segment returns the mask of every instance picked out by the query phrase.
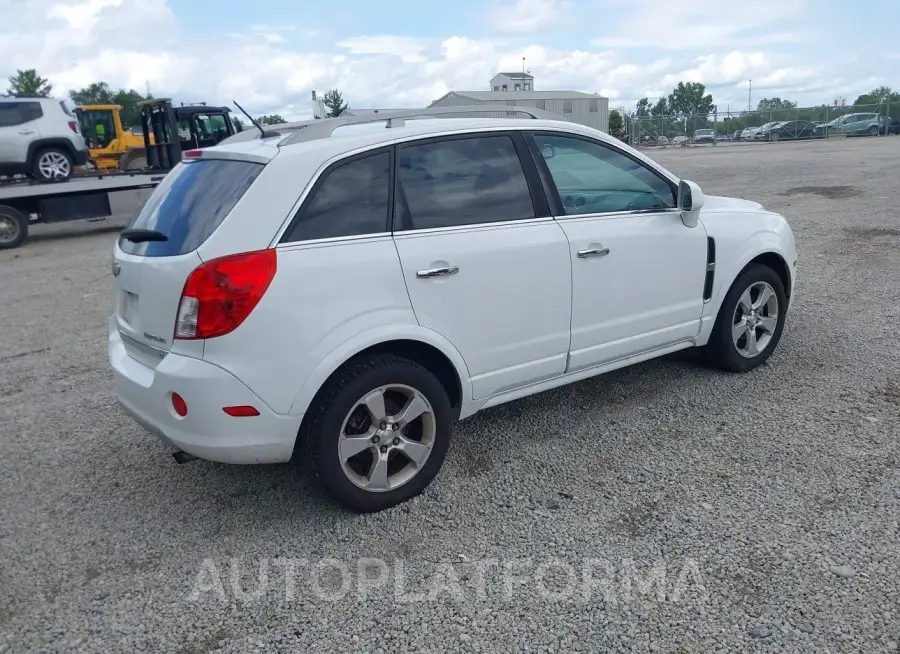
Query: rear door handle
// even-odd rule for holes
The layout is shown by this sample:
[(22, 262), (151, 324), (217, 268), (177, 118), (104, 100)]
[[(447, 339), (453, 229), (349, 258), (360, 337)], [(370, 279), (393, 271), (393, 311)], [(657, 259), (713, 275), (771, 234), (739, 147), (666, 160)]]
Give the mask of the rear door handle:
[(440, 268), (426, 269), (417, 271), (416, 276), (421, 279), (442, 276), (447, 276), (457, 274), (459, 270), (458, 266), (449, 266)]
[(580, 258), (585, 258), (593, 256), (604, 256), (610, 253), (609, 248), (590, 248), (592, 249), (579, 250), (576, 255)]

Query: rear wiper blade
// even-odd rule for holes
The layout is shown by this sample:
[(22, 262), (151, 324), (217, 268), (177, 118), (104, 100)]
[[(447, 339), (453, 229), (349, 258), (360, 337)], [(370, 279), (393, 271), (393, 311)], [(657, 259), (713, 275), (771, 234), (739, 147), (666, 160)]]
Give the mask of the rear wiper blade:
[(168, 236), (156, 230), (135, 228), (130, 228), (122, 231), (120, 236), (125, 239), (135, 243), (148, 242), (164, 242), (168, 240)]

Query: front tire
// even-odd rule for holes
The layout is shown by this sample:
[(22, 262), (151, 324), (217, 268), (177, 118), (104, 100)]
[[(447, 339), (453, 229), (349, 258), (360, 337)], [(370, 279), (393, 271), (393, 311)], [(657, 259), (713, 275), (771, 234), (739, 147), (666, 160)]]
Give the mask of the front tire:
[(748, 266), (737, 278), (728, 292), (721, 306), (709, 341), (703, 349), (704, 357), (710, 365), (731, 372), (747, 372), (760, 366), (771, 356), (781, 338), (788, 305), (786, 294), (782, 280), (774, 270), (766, 265), (755, 263)]
[(448, 394), (436, 376), (423, 366), (413, 361), (393, 355), (377, 355), (348, 365), (337, 373), (318, 394), (301, 435), (305, 443), (313, 472), (330, 496), (347, 508), (362, 513), (382, 511), (420, 495), (440, 470), (448, 450), (453, 414)]

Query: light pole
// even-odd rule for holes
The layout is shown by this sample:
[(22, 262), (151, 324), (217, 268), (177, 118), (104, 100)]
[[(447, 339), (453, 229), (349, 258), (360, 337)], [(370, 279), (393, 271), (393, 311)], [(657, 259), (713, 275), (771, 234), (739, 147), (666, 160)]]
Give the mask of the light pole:
[(752, 79), (749, 80), (748, 95), (748, 113), (752, 111)]

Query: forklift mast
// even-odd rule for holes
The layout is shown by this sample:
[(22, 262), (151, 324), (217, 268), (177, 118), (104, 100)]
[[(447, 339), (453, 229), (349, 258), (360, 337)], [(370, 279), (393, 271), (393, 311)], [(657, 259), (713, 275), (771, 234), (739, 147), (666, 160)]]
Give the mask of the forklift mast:
[(169, 170), (179, 163), (185, 150), (210, 147), (235, 134), (237, 130), (227, 107), (212, 107), (200, 104), (173, 106), (172, 101), (166, 98), (145, 100), (139, 103), (146, 159), (149, 168), (161, 170)]
[[(171, 101), (167, 99), (153, 99), (139, 102), (142, 130), (147, 164), (149, 168), (169, 170), (181, 161), (182, 155), (181, 141)], [(154, 142), (151, 142), (151, 134)]]

